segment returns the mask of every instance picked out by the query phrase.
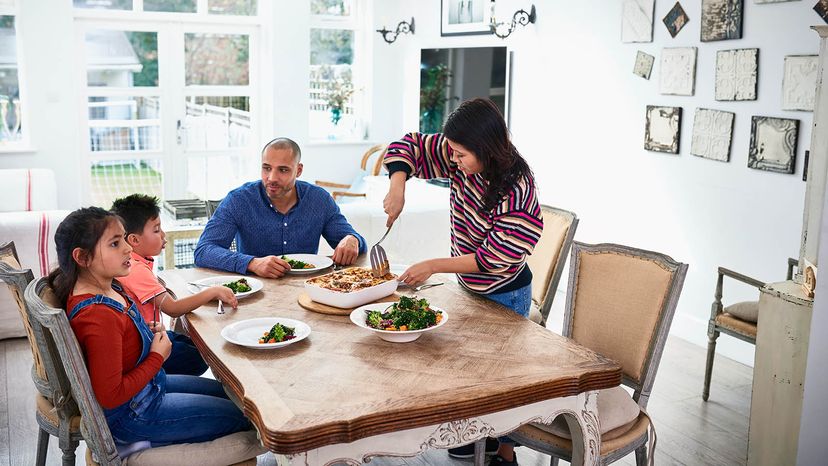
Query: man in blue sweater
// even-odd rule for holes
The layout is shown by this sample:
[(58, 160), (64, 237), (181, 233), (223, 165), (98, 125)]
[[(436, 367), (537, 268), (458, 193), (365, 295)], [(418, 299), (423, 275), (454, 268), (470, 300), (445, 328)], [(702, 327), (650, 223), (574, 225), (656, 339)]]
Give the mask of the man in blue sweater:
[[(346, 265), (352, 264), (359, 254), (367, 250), (365, 241), (352, 227), (341, 213), (333, 198), (324, 189), (297, 179), (302, 174), (301, 150), (295, 142), (287, 138), (277, 138), (267, 144), (262, 151), (261, 180), (247, 183), (229, 193), (222, 201), (205, 227), (194, 253), (196, 266), (229, 271), (241, 274), (251, 273), (266, 278), (282, 277), (291, 267), (279, 257), (284, 254), (297, 253), (317, 254), (320, 235), (335, 249), (332, 258), (335, 263)], [(235, 238), (238, 253), (228, 249)]]

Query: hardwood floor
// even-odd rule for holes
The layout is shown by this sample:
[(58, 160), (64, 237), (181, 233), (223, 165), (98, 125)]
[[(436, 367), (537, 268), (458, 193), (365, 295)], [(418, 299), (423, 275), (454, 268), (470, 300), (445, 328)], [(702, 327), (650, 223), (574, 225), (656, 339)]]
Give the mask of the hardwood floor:
[[(748, 420), (750, 404), (752, 369), (729, 359), (716, 356), (710, 400), (704, 403), (701, 398), (705, 350), (681, 339), (672, 337), (668, 340), (648, 409), (657, 429), (656, 465), (684, 464), (689, 465), (741, 465), (746, 463)], [(34, 465), (37, 425), (34, 419), (34, 387), (30, 379), (31, 355), (26, 339), (21, 338), (0, 341), (0, 429), (0, 465)], [(449, 458), (445, 451), (430, 451), (416, 458), (379, 458), (370, 463), (377, 466), (428, 465), (470, 466), (470, 460), (457, 460)], [(517, 450), (521, 466), (549, 465), (549, 457), (520, 446)], [(59, 465), (61, 456), (56, 439), (50, 439), (47, 465)], [(259, 458), (258, 465), (273, 466), (277, 464), (276, 458), (269, 454)], [(78, 450), (76, 464), (82, 465), (85, 448), (82, 442)], [(615, 464), (635, 465), (634, 455), (630, 455)]]

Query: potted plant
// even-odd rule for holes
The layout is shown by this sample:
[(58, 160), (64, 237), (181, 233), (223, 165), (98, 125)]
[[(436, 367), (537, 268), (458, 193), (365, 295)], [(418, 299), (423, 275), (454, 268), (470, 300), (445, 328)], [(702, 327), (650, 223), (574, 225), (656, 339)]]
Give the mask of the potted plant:
[(352, 80), (351, 71), (347, 69), (337, 76), (333, 69), (327, 66), (323, 66), (320, 71), (325, 83), (325, 101), (329, 108), (331, 113), (331, 122), (336, 126), (341, 119), (346, 105), (355, 91)]
[(446, 97), (446, 92), (451, 74), (447, 65), (443, 64), (438, 64), (425, 70), (425, 78), (421, 87), (420, 104), (420, 128), (422, 132), (429, 133), (436, 133), (440, 131), (442, 127), (445, 114), (445, 103), (450, 100), (458, 98), (456, 97)]

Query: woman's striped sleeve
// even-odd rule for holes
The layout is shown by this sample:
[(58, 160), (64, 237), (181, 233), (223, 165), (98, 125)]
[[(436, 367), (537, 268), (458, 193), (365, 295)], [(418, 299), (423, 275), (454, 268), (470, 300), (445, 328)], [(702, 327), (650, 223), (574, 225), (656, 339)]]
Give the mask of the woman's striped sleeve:
[(451, 149), (442, 134), (426, 134), (413, 132), (404, 136), (401, 140), (391, 143), (384, 158), (385, 166), (395, 162), (404, 162), (410, 169), (410, 175), (426, 179), (442, 177), (451, 177), (450, 172), (456, 168), (450, 163)]

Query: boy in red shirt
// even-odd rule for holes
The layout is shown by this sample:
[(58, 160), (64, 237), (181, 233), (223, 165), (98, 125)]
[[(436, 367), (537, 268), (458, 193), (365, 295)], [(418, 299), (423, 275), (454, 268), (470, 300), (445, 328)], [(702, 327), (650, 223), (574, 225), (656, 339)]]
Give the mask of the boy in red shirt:
[[(160, 319), (160, 311), (173, 317), (178, 317), (202, 306), (210, 301), (219, 299), (224, 303), (236, 308), (237, 300), (232, 290), (223, 286), (210, 287), (196, 294), (179, 299), (175, 299), (153, 273), (154, 256), (158, 256), (166, 243), (165, 234), (160, 225), (160, 211), (157, 198), (141, 194), (133, 194), (115, 201), (111, 210), (122, 218), (125, 226), (127, 243), (132, 247), (130, 275), (118, 279), (125, 289), (137, 298), (136, 304), (143, 318), (152, 328)], [(202, 375), (208, 367), (190, 338), (184, 335), (168, 331), (168, 335), (172, 344), (172, 353), (163, 366), (168, 374)]]

